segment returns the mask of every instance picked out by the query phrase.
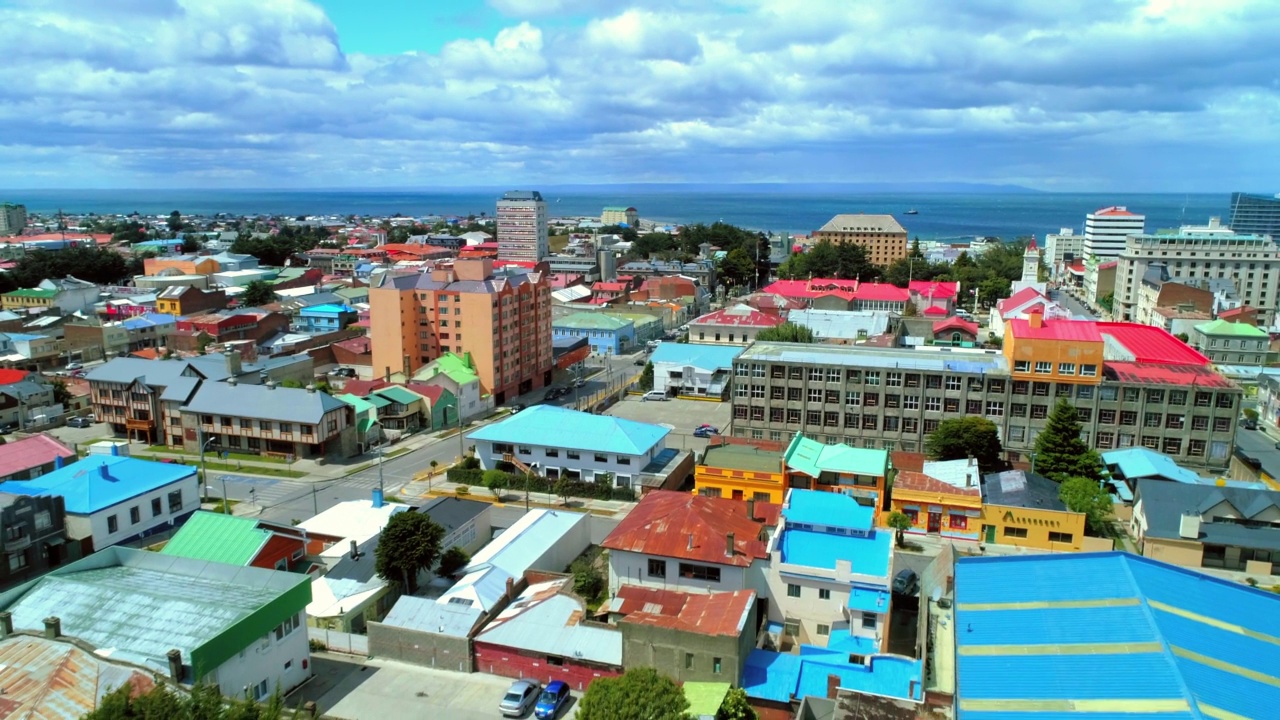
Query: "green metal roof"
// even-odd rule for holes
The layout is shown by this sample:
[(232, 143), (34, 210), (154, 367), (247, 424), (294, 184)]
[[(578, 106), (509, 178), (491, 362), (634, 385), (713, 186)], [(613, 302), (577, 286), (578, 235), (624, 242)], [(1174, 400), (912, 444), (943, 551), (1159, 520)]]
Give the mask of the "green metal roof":
[(788, 467), (813, 477), (817, 477), (823, 472), (830, 472), (874, 476), (886, 476), (888, 464), (888, 451), (854, 448), (844, 444), (828, 445), (806, 438), (798, 432), (783, 456)]
[(392, 404), (392, 400), (389, 399), (378, 394), (370, 394), (363, 399), (375, 408), (379, 409), (387, 407)]
[(370, 401), (375, 394), (392, 402), (408, 405), (422, 400), (421, 396), (405, 388), (397, 386), (391, 386), (376, 390), (369, 397)]
[(718, 446), (709, 446), (705, 452), (701, 465), (711, 467), (754, 472), (781, 473), (781, 455), (776, 451), (767, 451), (748, 445), (727, 444)]
[(375, 407), (371, 402), (350, 393), (336, 396), (336, 399), (340, 400), (352, 406), (358, 415), (363, 415), (375, 412)]
[(553, 321), (553, 327), (559, 328), (582, 329), (619, 330), (634, 324), (631, 320), (603, 313), (587, 312), (582, 312), (569, 315)]
[(192, 516), (163, 548), (162, 554), (247, 567), (271, 536), (269, 532), (259, 529), (255, 520), (199, 510)]
[(1255, 326), (1244, 323), (1235, 323), (1220, 319), (1194, 326), (1197, 331), (1206, 335), (1222, 335), (1238, 337), (1265, 338), (1269, 335)]
[(688, 713), (695, 718), (699, 718), (703, 716), (716, 716), (731, 688), (730, 683), (700, 682), (684, 682), (683, 687), (684, 694), (689, 703)]
[(37, 289), (18, 289), (4, 294), (5, 296), (14, 297), (26, 297), (50, 299), (55, 298), (57, 294), (57, 290)]
[(443, 354), (414, 375), (414, 379), (427, 379), (443, 373), (459, 385), (464, 385), (478, 381), (478, 375), (472, 365), (469, 353), (460, 356), (448, 352)]

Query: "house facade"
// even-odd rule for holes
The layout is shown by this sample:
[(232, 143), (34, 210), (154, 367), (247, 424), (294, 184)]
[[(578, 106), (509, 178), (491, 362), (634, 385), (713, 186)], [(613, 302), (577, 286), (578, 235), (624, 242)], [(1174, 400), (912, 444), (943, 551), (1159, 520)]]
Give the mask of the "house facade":
[(1130, 526), (1142, 556), (1189, 568), (1210, 568), (1247, 573), (1256, 576), (1280, 575), (1280, 492), (1172, 482), (1156, 479), (1138, 480)]
[(0, 550), (0, 590), (39, 576), (66, 561), (80, 559), (80, 548), (78, 544), (67, 545), (64, 499), (57, 495), (39, 496), (17, 495), (5, 492), (5, 486), (0, 484)]
[(1190, 344), (1211, 359), (1214, 363), (1244, 365), (1263, 365), (1268, 362), (1270, 355), (1270, 335), (1265, 331), (1253, 325), (1219, 319), (1209, 322), (1195, 325), (1190, 335)]
[(264, 385), (247, 385), (232, 380), (222, 383), (203, 384), (180, 409), (181, 444), (188, 453), (199, 453), (203, 444), (212, 443), (218, 448), (235, 452), (244, 451), (282, 457), (307, 458), (331, 456), (348, 457), (357, 454), (358, 444), (355, 413), (351, 406), (310, 386), (305, 389), (279, 387), (271, 381)]

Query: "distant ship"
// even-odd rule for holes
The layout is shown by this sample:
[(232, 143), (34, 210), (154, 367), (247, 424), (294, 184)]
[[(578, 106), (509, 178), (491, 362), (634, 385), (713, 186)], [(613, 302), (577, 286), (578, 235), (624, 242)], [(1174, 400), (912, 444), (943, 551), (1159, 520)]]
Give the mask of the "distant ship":
[(917, 215), (918, 211), (915, 208), (907, 210), (904, 214), (907, 215)]

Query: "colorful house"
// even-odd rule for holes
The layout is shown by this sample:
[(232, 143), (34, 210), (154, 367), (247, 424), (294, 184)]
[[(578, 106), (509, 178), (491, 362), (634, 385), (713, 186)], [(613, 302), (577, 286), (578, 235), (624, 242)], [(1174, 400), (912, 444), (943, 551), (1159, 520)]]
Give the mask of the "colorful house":
[(878, 516), (885, 492), (889, 461), (889, 451), (857, 448), (844, 444), (826, 445), (797, 433), (784, 453), (784, 470), (788, 488), (809, 489), (841, 493), (852, 496), (861, 504), (874, 508), (873, 520)]
[(1014, 380), (1022, 380), (1097, 385), (1102, 381), (1104, 339), (1097, 323), (1065, 320), (1048, 320), (1040, 311), (1033, 311), (1024, 319), (1006, 320), (1005, 338), (1002, 348)]
[(312, 332), (319, 333), (340, 331), (358, 320), (358, 314), (355, 309), (346, 305), (332, 304), (323, 304), (302, 309), (298, 314), (295, 329), (301, 332)]
[(1069, 511), (1059, 497), (1057, 483), (1041, 475), (1017, 470), (984, 475), (981, 482), (981, 491), (984, 499), (981, 516), (981, 541), (990, 544), (1001, 544), (1061, 551), (1080, 551), (1085, 543), (1085, 514)]
[(723, 444), (708, 447), (695, 471), (695, 493), (706, 497), (726, 497), (738, 500), (754, 500), (782, 504), (787, 489), (781, 454), (777, 451), (767, 451), (751, 445)]
[(904, 514), (912, 521), (912, 527), (906, 532), (977, 541), (979, 534), (979, 521), (982, 516), (982, 497), (979, 477), (973, 477), (971, 485), (954, 485), (921, 472), (901, 471), (895, 475), (890, 509)]

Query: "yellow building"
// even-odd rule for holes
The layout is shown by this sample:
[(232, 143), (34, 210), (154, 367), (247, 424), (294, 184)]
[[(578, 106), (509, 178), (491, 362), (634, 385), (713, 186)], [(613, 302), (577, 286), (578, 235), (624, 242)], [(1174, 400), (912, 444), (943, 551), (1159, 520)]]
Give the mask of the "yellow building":
[(1089, 544), (1085, 537), (1085, 514), (1068, 511), (1058, 496), (1058, 484), (1043, 476), (1018, 470), (1014, 470), (984, 476), (981, 487), (983, 497), (980, 541), (990, 544), (999, 544), (1062, 551), (1079, 551)]
[(781, 504), (784, 499), (786, 489), (782, 467), (782, 454), (777, 451), (767, 451), (748, 445), (727, 444), (716, 446), (709, 446), (695, 470), (695, 493), (710, 497), (721, 497), (743, 500), (751, 499)]
[(955, 485), (919, 472), (901, 471), (895, 476), (891, 497), (891, 510), (902, 513), (912, 520), (912, 527), (907, 533), (924, 534), (964, 540), (979, 540), (983, 507), (980, 485), (977, 477), (971, 478), (972, 485)]

